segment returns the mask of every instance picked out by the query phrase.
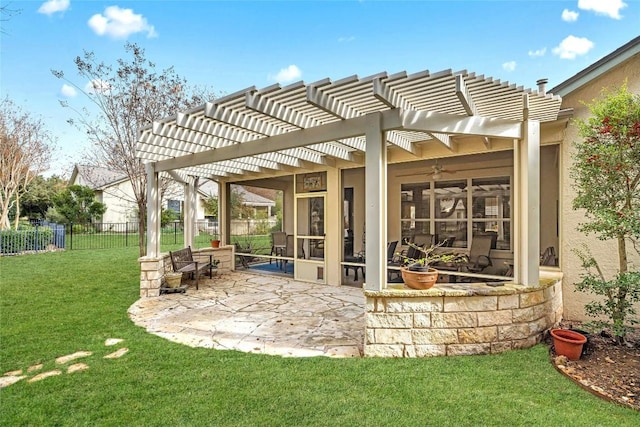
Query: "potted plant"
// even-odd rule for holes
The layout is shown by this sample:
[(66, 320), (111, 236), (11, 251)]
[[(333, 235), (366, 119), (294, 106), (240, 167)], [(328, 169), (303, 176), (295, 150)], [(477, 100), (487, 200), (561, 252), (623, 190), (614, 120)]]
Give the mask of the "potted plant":
[(213, 248), (219, 248), (220, 244), (220, 240), (218, 239), (211, 239), (210, 241), (212, 249)]
[(182, 273), (180, 272), (172, 272), (174, 271), (165, 273), (164, 277), (166, 285), (169, 288), (176, 288), (180, 286), (181, 285)]
[(219, 267), (220, 261), (219, 259), (212, 259), (212, 274), (216, 275)]
[(409, 257), (398, 254), (402, 260), (401, 274), (404, 282), (407, 286), (413, 289), (428, 289), (434, 286), (438, 277), (438, 270), (432, 267), (436, 263), (454, 263), (467, 262), (467, 256), (463, 254), (458, 254), (439, 252), (436, 250), (445, 245), (446, 240), (426, 248), (416, 245), (410, 241), (408, 244), (418, 256), (414, 257)]

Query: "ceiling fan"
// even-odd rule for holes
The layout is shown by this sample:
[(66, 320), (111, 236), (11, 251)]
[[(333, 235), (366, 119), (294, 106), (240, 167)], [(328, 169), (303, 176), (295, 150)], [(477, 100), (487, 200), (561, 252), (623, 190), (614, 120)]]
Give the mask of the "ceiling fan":
[(453, 174), (457, 172), (446, 168), (440, 164), (436, 161), (434, 165), (431, 166), (431, 170), (427, 170), (426, 172), (415, 173), (406, 174), (402, 175), (398, 175), (399, 177), (412, 176), (418, 176), (426, 173), (427, 177), (430, 177), (436, 180), (441, 179), (444, 174)]
[(447, 169), (436, 161), (436, 163), (432, 166), (432, 170), (427, 174), (429, 175), (434, 179), (440, 179), (444, 173), (452, 174), (457, 172)]

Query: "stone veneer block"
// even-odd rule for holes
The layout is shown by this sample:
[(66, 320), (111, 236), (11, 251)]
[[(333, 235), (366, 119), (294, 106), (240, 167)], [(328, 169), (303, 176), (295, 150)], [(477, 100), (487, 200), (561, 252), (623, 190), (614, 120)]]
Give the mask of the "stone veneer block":
[(432, 313), (431, 318), (433, 328), (447, 328), (470, 327), (474, 327), (478, 325), (477, 317), (476, 313), (460, 312), (453, 313)]
[(158, 297), (160, 294), (160, 290), (159, 288), (157, 289), (149, 289), (147, 292), (147, 296), (150, 297)]
[(540, 304), (544, 301), (544, 290), (534, 291), (535, 292), (524, 293), (520, 295), (520, 307), (523, 308), (532, 306)]
[(151, 261), (143, 260), (140, 261), (141, 265), (141, 270), (148, 271), (156, 271), (160, 269), (161, 268), (160, 261), (154, 259), (154, 260)]
[(413, 316), (409, 313), (379, 313), (373, 314), (369, 313), (366, 317), (366, 326), (370, 328), (388, 328), (392, 329), (407, 328), (413, 327)]
[(444, 302), (444, 312), (459, 312), (466, 311), (464, 312), (477, 311), (488, 311), (497, 309), (497, 296), (471, 296), (469, 297), (445, 297)]
[(519, 295), (515, 294), (511, 295), (502, 295), (498, 297), (498, 310), (506, 310), (510, 309), (519, 308)]
[(378, 310), (376, 309), (377, 305), (377, 300), (378, 299), (374, 298), (367, 297), (365, 301), (365, 311), (366, 313), (377, 312)]
[(552, 324), (554, 323), (549, 323), (546, 316), (543, 317), (534, 322), (530, 322), (529, 325), (531, 335), (532, 334), (536, 334), (540, 333), (554, 325)]
[(412, 346), (407, 346), (405, 350), (405, 357), (427, 357), (446, 356), (446, 345), (414, 345)]
[(412, 331), (413, 343), (416, 344), (450, 344), (459, 342), (458, 341), (457, 329), (415, 329)]
[(479, 312), (477, 314), (478, 326), (482, 326), (501, 325), (511, 324), (513, 320), (512, 310), (501, 310), (497, 311)]
[(505, 341), (503, 342), (495, 342), (491, 343), (491, 353), (493, 354), (500, 353), (512, 350), (512, 342), (510, 341)]
[(147, 278), (147, 280), (150, 280), (161, 279), (163, 276), (162, 272), (157, 270), (155, 271), (150, 271), (146, 272)]
[(541, 338), (540, 335), (536, 335), (522, 339), (513, 341), (513, 348), (516, 349), (524, 349), (529, 348), (533, 346), (539, 342)]
[(458, 336), (459, 342), (464, 344), (479, 343), (488, 343), (497, 340), (497, 327), (493, 326), (494, 327), (486, 327), (468, 328), (458, 329)]
[(528, 324), (517, 324), (513, 325), (498, 326), (498, 341), (515, 340), (524, 339), (529, 337), (530, 333), (530, 329)]
[(366, 357), (388, 357), (395, 358), (404, 357), (404, 345), (396, 345), (374, 344), (365, 345), (365, 351), (364, 353)]
[(413, 327), (416, 328), (428, 328), (432, 326), (431, 321), (431, 314), (429, 313), (414, 313), (413, 316)]
[(490, 343), (481, 343), (479, 344), (453, 344), (447, 346), (447, 355), (450, 356), (472, 355), (483, 354), (489, 354), (491, 351), (491, 347)]
[(365, 333), (365, 344), (374, 344), (375, 342), (375, 331), (374, 329), (366, 328)]
[(375, 339), (375, 344), (412, 344), (412, 331), (409, 329), (376, 329), (374, 333)]
[(424, 298), (406, 298), (408, 299), (400, 298), (391, 298), (386, 300), (386, 311), (390, 313), (397, 312), (403, 313), (424, 312), (437, 312), (443, 310), (443, 299), (440, 297), (426, 297)]
[(539, 319), (545, 315), (545, 306), (541, 304), (535, 306), (519, 309), (515, 309), (512, 311), (513, 315), (513, 323), (520, 323), (533, 321)]

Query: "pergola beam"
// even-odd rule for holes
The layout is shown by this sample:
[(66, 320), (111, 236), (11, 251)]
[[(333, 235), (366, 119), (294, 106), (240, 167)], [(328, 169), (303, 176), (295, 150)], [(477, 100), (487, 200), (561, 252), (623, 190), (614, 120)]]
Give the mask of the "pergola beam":
[[(251, 156), (290, 149), (307, 147), (317, 144), (364, 135), (365, 130), (366, 116), (362, 116), (277, 135), (261, 138), (255, 140), (165, 160), (158, 161), (156, 167), (158, 171), (171, 170)], [(464, 116), (426, 111), (404, 111), (395, 109), (381, 112), (382, 131), (401, 129), (436, 134), (471, 135), (501, 138), (520, 139), (522, 135), (521, 121), (490, 118), (478, 116)], [(343, 153), (337, 157), (352, 161), (353, 159)]]
[(401, 115), (401, 125), (404, 130), (411, 130), (429, 133), (441, 133), (457, 135), (472, 135), (501, 138), (520, 139), (522, 135), (521, 122), (514, 120), (491, 118), (479, 116), (464, 116), (427, 111), (403, 111)]
[(456, 94), (466, 112), (468, 116), (473, 116), (477, 115), (477, 109), (473, 100), (469, 92), (464, 80), (463, 75), (456, 75)]

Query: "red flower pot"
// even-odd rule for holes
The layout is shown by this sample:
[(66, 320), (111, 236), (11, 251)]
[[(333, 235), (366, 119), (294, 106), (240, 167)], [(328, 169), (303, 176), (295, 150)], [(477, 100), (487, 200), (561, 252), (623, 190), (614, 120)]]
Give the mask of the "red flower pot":
[(564, 355), (570, 360), (578, 360), (581, 356), (583, 345), (587, 342), (587, 338), (583, 335), (574, 331), (563, 329), (551, 329), (550, 332), (553, 338), (555, 353), (558, 355)]

